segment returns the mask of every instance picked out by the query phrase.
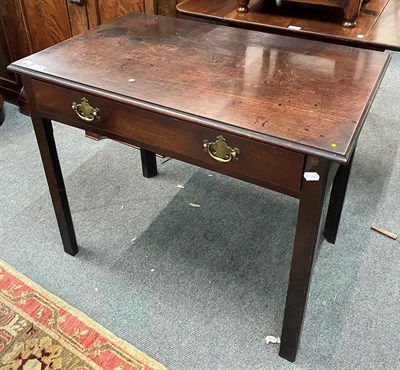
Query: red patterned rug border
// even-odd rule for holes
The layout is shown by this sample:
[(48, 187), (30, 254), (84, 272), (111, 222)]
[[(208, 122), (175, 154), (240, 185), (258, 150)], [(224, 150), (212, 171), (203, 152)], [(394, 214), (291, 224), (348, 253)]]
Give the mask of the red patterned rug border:
[[(97, 364), (97, 360), (105, 353), (115, 355), (128, 366), (133, 369), (154, 370), (167, 370), (165, 367), (132, 345), (119, 338), (83, 313), (53, 294), (49, 292), (9, 265), (0, 259), (0, 302), (2, 300), (25, 317), (27, 316), (32, 320), (46, 332), (51, 332), (53, 337), (57, 337), (67, 347), (74, 347), (75, 354), (82, 358), (83, 357), (91, 362), (91, 366), (100, 369), (105, 369)], [(78, 335), (69, 335), (62, 326), (66, 315), (71, 314), (74, 319), (78, 320), (74, 323), (81, 327), (78, 331)], [(87, 345), (85, 346), (78, 344), (82, 333), (88, 334), (88, 330), (94, 330), (96, 340), (90, 343), (89, 350)], [(26, 304), (27, 300), (34, 300), (38, 305), (29, 311)], [(2, 271), (9, 275), (7, 277), (11, 282), (11, 286), (4, 286), (2, 282), (5, 277)], [(46, 316), (45, 307), (51, 311), (52, 315), (44, 321), (40, 322), (39, 318)], [(125, 366), (120, 368), (125, 370)]]

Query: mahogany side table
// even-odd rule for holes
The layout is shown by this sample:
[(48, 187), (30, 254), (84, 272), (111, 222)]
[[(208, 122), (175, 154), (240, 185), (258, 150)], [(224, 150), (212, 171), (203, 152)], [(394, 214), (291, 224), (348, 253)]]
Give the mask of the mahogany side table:
[(297, 198), (299, 206), (283, 323), (279, 355), (290, 361), (295, 360), (300, 338), (325, 198), (332, 187), (323, 236), (331, 243), (335, 243), (351, 165), (358, 137), (388, 63), (390, 54), (275, 35), (172, 18), (131, 13), (53, 47), (13, 63), (8, 69), (21, 75), (28, 98), (33, 123), (65, 252), (74, 255), (79, 251), (52, 129), (53, 120), (141, 147), (143, 175), (150, 178), (157, 174), (155, 153), (159, 153)]

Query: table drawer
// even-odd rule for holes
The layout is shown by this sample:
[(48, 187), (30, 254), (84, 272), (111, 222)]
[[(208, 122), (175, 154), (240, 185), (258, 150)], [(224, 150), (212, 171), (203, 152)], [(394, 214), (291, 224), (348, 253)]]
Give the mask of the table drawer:
[[(219, 130), (183, 120), (178, 117), (174, 118), (171, 113), (161, 114), (78, 91), (57, 86), (39, 81), (33, 81), (33, 88), (35, 93), (37, 108), (42, 116), (104, 135), (111, 138), (127, 142), (152, 151), (169, 156), (234, 177), (268, 187), (269, 183), (295, 191), (300, 190), (301, 181), (304, 163), (304, 155), (284, 149), (265, 144), (230, 133), (229, 128), (223, 127)], [(97, 109), (90, 122), (78, 116), (77, 112), (72, 109), (73, 103), (80, 104), (84, 97), (90, 106)], [(80, 114), (84, 115), (85, 106), (81, 106)]]

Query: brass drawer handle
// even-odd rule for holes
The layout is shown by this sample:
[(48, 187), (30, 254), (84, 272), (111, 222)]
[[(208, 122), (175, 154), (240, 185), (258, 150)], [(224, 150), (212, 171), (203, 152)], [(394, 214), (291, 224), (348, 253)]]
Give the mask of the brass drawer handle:
[(222, 135), (218, 135), (215, 142), (211, 142), (206, 139), (203, 142), (203, 147), (204, 151), (208, 153), (212, 158), (221, 163), (229, 163), (232, 159), (236, 161), (239, 159), (238, 156), (240, 152), (238, 148), (233, 149), (226, 144), (226, 139)]
[(91, 122), (95, 119), (100, 119), (99, 112), (101, 111), (97, 108), (95, 108), (91, 107), (88, 101), (84, 96), (81, 100), (81, 103), (77, 104), (78, 103), (74, 102), (73, 101), (72, 108), (81, 119), (87, 122)]

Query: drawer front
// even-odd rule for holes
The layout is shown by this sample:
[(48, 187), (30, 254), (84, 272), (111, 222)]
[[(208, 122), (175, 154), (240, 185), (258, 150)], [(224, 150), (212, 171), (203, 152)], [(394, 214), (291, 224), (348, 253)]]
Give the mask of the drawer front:
[[(268, 184), (273, 184), (296, 192), (300, 190), (301, 181), (304, 163), (304, 155), (258, 142), (229, 133), (225, 127), (218, 130), (146, 110), (77, 91), (38, 81), (33, 81), (37, 108), (42, 116), (138, 146), (164, 155), (169, 156), (234, 177), (268, 187)], [(81, 104), (82, 98), (86, 98), (91, 107), (99, 109), (92, 121), (86, 121), (77, 114), (72, 108), (73, 103)], [(85, 114), (81, 106), (81, 115)]]

